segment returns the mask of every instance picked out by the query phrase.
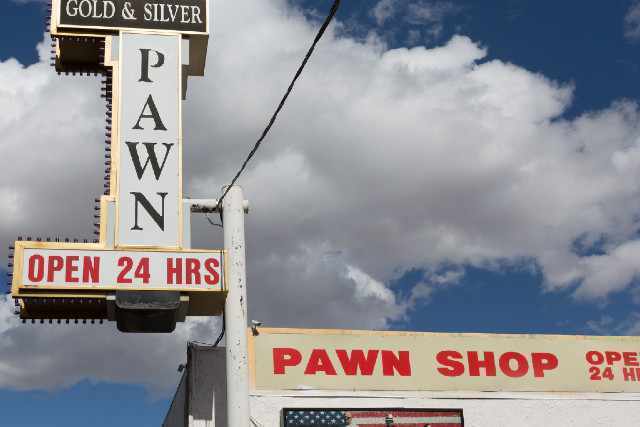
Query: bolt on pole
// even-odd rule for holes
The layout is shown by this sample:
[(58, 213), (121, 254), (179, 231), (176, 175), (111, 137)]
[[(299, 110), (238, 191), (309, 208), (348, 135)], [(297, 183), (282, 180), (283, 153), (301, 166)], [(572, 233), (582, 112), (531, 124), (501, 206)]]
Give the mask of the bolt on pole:
[(247, 205), (244, 199), (242, 188), (238, 186), (233, 186), (224, 199), (222, 208), (224, 244), (227, 256), (226, 269), (228, 289), (228, 294), (225, 305), (226, 355), (227, 399), (227, 423), (229, 427), (249, 427), (250, 414), (249, 409), (249, 382), (247, 328), (247, 299), (244, 218)]

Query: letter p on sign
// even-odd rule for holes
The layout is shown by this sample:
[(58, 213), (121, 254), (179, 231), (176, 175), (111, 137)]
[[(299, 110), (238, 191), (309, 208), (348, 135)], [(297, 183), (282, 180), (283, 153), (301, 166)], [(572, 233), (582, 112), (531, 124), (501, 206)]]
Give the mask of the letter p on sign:
[(302, 355), (298, 350), (291, 348), (273, 348), (273, 366), (274, 374), (279, 375), (284, 375), (286, 367), (291, 366), (295, 366), (299, 365), (302, 359)]

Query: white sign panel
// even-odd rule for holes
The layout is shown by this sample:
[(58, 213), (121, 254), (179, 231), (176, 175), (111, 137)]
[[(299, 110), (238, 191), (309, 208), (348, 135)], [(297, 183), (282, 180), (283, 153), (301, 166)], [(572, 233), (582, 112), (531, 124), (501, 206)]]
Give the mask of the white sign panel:
[(64, 289), (139, 290), (164, 289), (177, 291), (214, 290), (224, 290), (224, 256), (222, 251), (201, 252), (197, 251), (187, 252), (124, 251), (102, 250), (42, 249), (25, 248), (18, 261), (21, 266), (21, 287), (43, 289)]
[(275, 390), (300, 389), (310, 390), (477, 391), (561, 392), (640, 392), (640, 337), (600, 337), (578, 336), (419, 333), (410, 332), (278, 329), (260, 328), (258, 335), (250, 332), (253, 384), (256, 389)]
[(117, 200), (118, 217), (116, 242), (118, 246), (180, 247), (182, 243), (180, 238), (181, 222), (181, 71), (181, 36), (154, 35), (122, 32), (120, 38), (120, 113), (119, 158)]

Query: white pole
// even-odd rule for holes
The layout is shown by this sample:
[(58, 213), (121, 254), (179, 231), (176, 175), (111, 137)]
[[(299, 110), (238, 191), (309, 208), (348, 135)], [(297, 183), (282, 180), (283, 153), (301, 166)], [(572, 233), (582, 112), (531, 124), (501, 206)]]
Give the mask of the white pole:
[(228, 289), (228, 294), (225, 305), (226, 351), (227, 405), (227, 427), (249, 427), (249, 383), (247, 329), (247, 304), (244, 224), (245, 204), (242, 188), (234, 185), (227, 194), (223, 202), (223, 219), (224, 247), (227, 252), (226, 274)]

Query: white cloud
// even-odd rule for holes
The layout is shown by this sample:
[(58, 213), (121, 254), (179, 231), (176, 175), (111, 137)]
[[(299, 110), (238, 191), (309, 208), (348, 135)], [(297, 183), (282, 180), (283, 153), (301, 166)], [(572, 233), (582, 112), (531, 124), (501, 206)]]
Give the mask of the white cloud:
[(413, 287), (407, 299), (405, 308), (408, 310), (417, 310), (419, 304), (428, 304), (434, 293), (440, 290), (445, 290), (451, 286), (459, 284), (464, 275), (464, 271), (460, 269), (458, 270), (450, 270), (439, 273), (439, 272), (428, 271), (424, 273), (422, 280)]
[[(409, 299), (402, 300), (389, 292), (388, 283), (410, 269), (438, 271), (441, 266), (494, 266), (531, 260), (539, 264), (549, 289), (577, 285), (580, 296), (601, 297), (630, 285), (640, 207), (639, 114), (636, 104), (625, 101), (569, 121), (559, 118), (570, 104), (574, 88), (500, 60), (485, 61), (486, 49), (466, 37), (457, 36), (437, 48), (384, 50), (380, 43), (338, 38), (329, 30), (262, 149), (241, 181), (253, 208), (247, 219), (250, 316), (273, 326), (383, 328), (412, 309)], [(43, 61), (27, 68), (10, 59), (0, 63), (0, 158), (2, 202), (9, 203), (13, 194), (19, 195), (21, 215), (0, 216), (0, 239), (5, 242), (22, 236), (91, 236), (92, 199), (102, 191), (103, 110), (98, 97), (98, 79), (59, 77)], [(185, 189), (192, 197), (215, 197), (237, 169), (282, 94), (317, 29), (281, 0), (218, 1), (206, 79), (191, 79), (185, 110)], [(5, 318), (0, 335), (0, 385), (24, 388), (68, 384), (82, 377), (141, 382), (160, 389), (173, 383), (175, 364), (183, 359), (187, 337), (215, 337), (214, 325), (193, 321), (171, 336), (122, 336), (109, 327), (57, 329), (25, 327)], [(221, 232), (196, 218), (193, 237), (199, 247), (218, 247)], [(574, 240), (595, 241), (604, 236), (606, 256), (591, 258), (572, 253)], [(429, 274), (414, 294), (414, 302), (425, 298), (438, 281), (459, 283), (461, 276), (438, 279)]]
[(452, 2), (448, 1), (423, 1), (425, 0), (408, 3), (407, 5), (408, 15), (406, 19), (410, 22), (418, 24), (426, 24), (441, 23), (446, 16), (459, 12), (459, 7)]
[(18, 222), (22, 213), (21, 196), (14, 188), (6, 188), (0, 187), (0, 217), (8, 224), (14, 224)]
[(626, 288), (632, 281), (636, 277), (640, 274), (640, 266), (638, 262), (640, 259), (640, 241), (631, 241), (620, 245), (612, 249), (605, 255), (601, 255), (584, 257), (580, 260), (579, 271), (580, 278), (583, 278), (582, 283), (578, 290), (577, 295), (585, 297), (598, 297), (603, 296), (610, 292)]
[(640, 2), (634, 1), (629, 8), (625, 16), (624, 23), (624, 33), (626, 38), (632, 41), (637, 41), (640, 37)]
[(448, 16), (456, 13), (460, 11), (460, 7), (449, 1), (420, 0), (401, 2), (397, 0), (379, 0), (373, 8), (371, 12), (378, 25), (384, 25), (387, 20), (392, 17), (401, 14), (404, 21), (411, 24), (433, 26), (439, 28), (438, 33), (442, 28), (442, 21)]
[(395, 8), (398, 0), (380, 0), (375, 6), (372, 11), (372, 15), (374, 16), (378, 25), (383, 25), (387, 19), (389, 19), (395, 12)]
[[(399, 16), (404, 21), (407, 32), (406, 42), (410, 47), (425, 42), (437, 40), (443, 33), (445, 19), (460, 12), (461, 8), (454, 3), (449, 1), (419, 0), (413, 1), (399, 2), (396, 0), (379, 0), (376, 4), (371, 13), (379, 26), (383, 26), (389, 19), (395, 16)], [(385, 28), (382, 34), (383, 38), (394, 39), (401, 30), (397, 28)]]
[(640, 312), (635, 312), (630, 314), (627, 318), (620, 321), (617, 321), (612, 317), (608, 315), (603, 315), (600, 319), (588, 321), (586, 325), (589, 330), (599, 335), (603, 335), (607, 336), (612, 335), (616, 335), (635, 336), (640, 335)]
[(164, 395), (175, 386), (178, 380), (177, 367), (186, 360), (186, 343), (187, 339), (212, 342), (219, 329), (217, 320), (202, 318), (193, 319), (189, 323), (179, 325), (174, 334), (121, 334), (114, 331), (114, 324), (94, 325), (71, 324), (67, 326), (31, 324), (20, 324), (12, 312), (12, 304), (0, 296), (0, 327), (2, 331), (0, 342), (0, 388), (29, 389), (50, 389), (72, 385), (87, 377), (97, 381), (145, 384), (153, 393)]
[(356, 267), (348, 265), (347, 268), (347, 277), (355, 282), (355, 296), (359, 299), (368, 299), (373, 297), (374, 299), (379, 300), (393, 306), (395, 303), (395, 297), (392, 291), (385, 286), (382, 282), (376, 280), (361, 270)]

